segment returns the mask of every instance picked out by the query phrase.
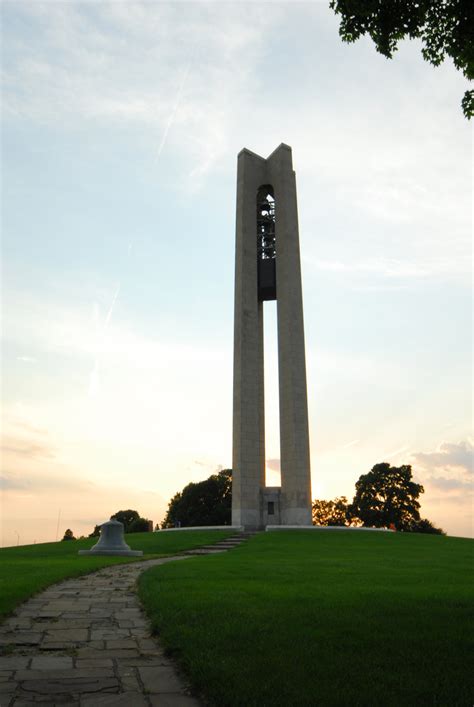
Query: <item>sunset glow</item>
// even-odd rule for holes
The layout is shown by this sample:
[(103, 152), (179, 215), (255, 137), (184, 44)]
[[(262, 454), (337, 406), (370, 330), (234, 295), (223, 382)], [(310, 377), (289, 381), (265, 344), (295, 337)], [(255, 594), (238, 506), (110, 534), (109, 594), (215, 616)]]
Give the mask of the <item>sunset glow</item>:
[[(422, 515), (453, 535), (472, 536), (473, 443), (471, 409), (470, 230), (472, 129), (459, 107), (466, 83), (450, 62), (435, 69), (422, 59), (418, 42), (405, 42), (392, 62), (377, 54), (369, 40), (346, 46), (338, 37), (338, 21), (325, 3), (271, 3), (271, 14), (259, 3), (35, 2), (3, 2), (3, 212), (2, 283), (3, 341), (2, 546), (52, 541), (68, 527), (81, 536), (121, 508), (132, 508), (156, 523), (163, 519), (169, 499), (187, 483), (202, 480), (219, 468), (231, 468), (234, 241), (236, 155), (244, 146), (266, 156), (282, 141), (292, 146), (298, 186), (313, 489), (313, 498), (353, 497), (355, 481), (377, 463), (412, 464), (415, 480), (423, 484)], [(267, 483), (278, 480), (278, 407), (274, 310), (266, 307)]]

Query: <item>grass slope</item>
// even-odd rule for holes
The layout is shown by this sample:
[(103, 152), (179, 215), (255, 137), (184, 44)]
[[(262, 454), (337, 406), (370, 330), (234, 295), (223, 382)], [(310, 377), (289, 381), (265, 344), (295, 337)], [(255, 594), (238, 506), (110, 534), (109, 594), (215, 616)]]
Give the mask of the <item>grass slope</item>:
[(144, 556), (139, 558), (78, 556), (78, 549), (88, 549), (97, 542), (97, 538), (82, 540), (20, 546), (0, 549), (0, 617), (10, 612), (17, 604), (50, 585), (67, 577), (79, 576), (109, 565), (139, 560), (159, 556), (168, 556), (184, 550), (215, 542), (229, 535), (227, 531), (188, 531), (167, 533), (138, 533), (125, 536), (127, 544), (133, 549), (144, 551)]
[(465, 539), (412, 534), (292, 531), (261, 534), (229, 553), (153, 568), (140, 577), (140, 595), (165, 646), (177, 657), (195, 688), (211, 705), (236, 706), (363, 705), (473, 705), (473, 673), (469, 673), (467, 658), (472, 639), (472, 565), (474, 542)]

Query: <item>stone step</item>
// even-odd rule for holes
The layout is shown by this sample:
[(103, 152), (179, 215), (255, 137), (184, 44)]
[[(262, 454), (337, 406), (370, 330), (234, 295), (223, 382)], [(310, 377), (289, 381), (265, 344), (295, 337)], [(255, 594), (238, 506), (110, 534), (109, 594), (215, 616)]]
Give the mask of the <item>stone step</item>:
[(189, 550), (184, 552), (183, 554), (186, 555), (201, 555), (220, 554), (228, 551), (226, 550), (228, 549), (204, 549), (198, 548), (200, 549)]
[(225, 552), (239, 546), (247, 540), (255, 535), (258, 531), (250, 531), (246, 532), (240, 532), (214, 544), (206, 545), (200, 547), (192, 550), (184, 551), (183, 554), (188, 555), (200, 555), (215, 554)]
[(213, 545), (203, 546), (198, 549), (207, 550), (224, 550), (232, 549), (238, 545), (225, 545), (215, 544), (217, 545)]

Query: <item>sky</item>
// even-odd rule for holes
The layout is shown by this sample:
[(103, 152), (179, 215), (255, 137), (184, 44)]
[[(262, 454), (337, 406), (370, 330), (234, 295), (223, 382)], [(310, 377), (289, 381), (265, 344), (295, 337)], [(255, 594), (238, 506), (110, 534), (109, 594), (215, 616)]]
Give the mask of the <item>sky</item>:
[[(236, 159), (244, 146), (266, 158), (281, 142), (291, 145), (297, 179), (307, 364), (313, 498), (353, 497), (355, 482), (379, 462), (412, 465), (414, 479), (424, 485), (421, 514), (452, 535), (472, 536), (471, 257), (472, 128), (459, 107), (467, 83), (449, 60), (436, 69), (422, 59), (418, 41), (404, 41), (392, 61), (380, 56), (368, 38), (347, 46), (338, 38), (338, 20), (325, 2), (94, 2), (6, 0), (2, 4), (2, 475), (1, 480), (2, 546), (56, 540), (68, 528), (85, 535), (119, 509), (132, 508), (157, 523), (163, 519), (169, 499), (185, 486), (232, 464), (232, 385)], [(267, 484), (278, 483), (279, 455), (275, 303), (265, 303)]]

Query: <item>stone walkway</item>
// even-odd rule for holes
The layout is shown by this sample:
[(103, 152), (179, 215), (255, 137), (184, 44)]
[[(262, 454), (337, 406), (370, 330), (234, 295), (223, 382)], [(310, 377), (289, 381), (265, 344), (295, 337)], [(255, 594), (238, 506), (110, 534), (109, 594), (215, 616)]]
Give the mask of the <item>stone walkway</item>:
[(148, 567), (187, 558), (178, 556), (121, 565), (110, 566), (95, 573), (56, 584), (24, 603), (0, 628), (0, 642), (4, 653), (0, 660), (0, 707), (19, 707), (42, 704), (51, 707), (56, 705), (128, 707), (197, 707), (200, 703), (190, 695), (186, 684), (150, 633), (150, 626), (140, 606), (135, 588), (138, 575)]

